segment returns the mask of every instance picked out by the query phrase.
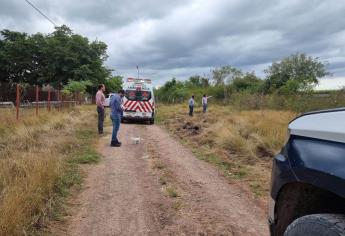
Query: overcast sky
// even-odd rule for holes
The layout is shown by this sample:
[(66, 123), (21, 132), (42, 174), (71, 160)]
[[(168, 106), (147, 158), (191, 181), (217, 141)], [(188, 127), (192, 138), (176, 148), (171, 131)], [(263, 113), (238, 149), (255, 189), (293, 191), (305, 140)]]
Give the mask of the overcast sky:
[[(329, 62), (328, 70), (334, 74), (332, 83), (322, 82), (328, 86), (332, 84), (337, 87), (341, 83), (345, 84), (345, 69), (345, 1), (339, 0), (187, 0), (168, 1), (150, 0), (125, 1), (115, 0), (85, 0), (81, 1), (55, 0), (30, 0), (34, 4), (59, 25), (66, 24), (75, 32), (86, 36), (93, 40), (97, 39), (107, 43), (109, 58), (106, 64), (117, 71), (113, 73), (125, 76), (136, 76), (136, 65), (140, 66), (140, 75), (154, 80), (157, 85), (173, 77), (183, 79), (196, 74), (209, 76), (211, 68), (221, 65), (230, 64), (246, 71), (255, 71), (259, 76), (264, 77), (263, 71), (273, 60), (277, 60), (296, 52), (303, 52)], [(0, 0), (0, 28), (32, 33), (39, 32), (48, 33), (54, 30), (53, 25), (39, 14), (23, 0)]]

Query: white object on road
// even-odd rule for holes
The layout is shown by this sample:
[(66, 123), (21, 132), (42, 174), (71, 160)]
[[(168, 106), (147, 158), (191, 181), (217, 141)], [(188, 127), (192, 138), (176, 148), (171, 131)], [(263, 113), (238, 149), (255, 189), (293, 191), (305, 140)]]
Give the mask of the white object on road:
[(133, 144), (140, 144), (140, 143), (143, 139), (140, 137), (131, 137)]

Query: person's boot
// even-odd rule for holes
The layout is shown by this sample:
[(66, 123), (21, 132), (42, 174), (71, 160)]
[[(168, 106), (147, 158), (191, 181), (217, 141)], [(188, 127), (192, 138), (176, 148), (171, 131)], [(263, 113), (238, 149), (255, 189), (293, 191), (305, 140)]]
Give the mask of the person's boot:
[(121, 145), (121, 143), (117, 141), (111, 141), (111, 145), (109, 146), (116, 147), (120, 147)]

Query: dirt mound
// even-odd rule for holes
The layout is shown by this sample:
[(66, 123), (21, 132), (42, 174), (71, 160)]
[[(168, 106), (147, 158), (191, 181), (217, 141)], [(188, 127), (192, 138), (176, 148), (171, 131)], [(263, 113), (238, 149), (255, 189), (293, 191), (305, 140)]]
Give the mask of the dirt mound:
[(195, 135), (200, 134), (201, 130), (201, 126), (197, 124), (193, 124), (192, 122), (186, 122), (186, 123), (182, 125), (182, 130), (183, 130), (188, 133), (187, 134), (191, 135)]

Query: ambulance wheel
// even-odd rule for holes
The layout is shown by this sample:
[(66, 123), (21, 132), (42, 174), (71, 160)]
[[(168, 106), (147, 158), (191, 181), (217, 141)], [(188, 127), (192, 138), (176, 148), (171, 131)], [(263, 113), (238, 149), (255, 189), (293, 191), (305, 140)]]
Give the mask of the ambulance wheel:
[(150, 119), (149, 123), (152, 124), (154, 124), (154, 119)]

